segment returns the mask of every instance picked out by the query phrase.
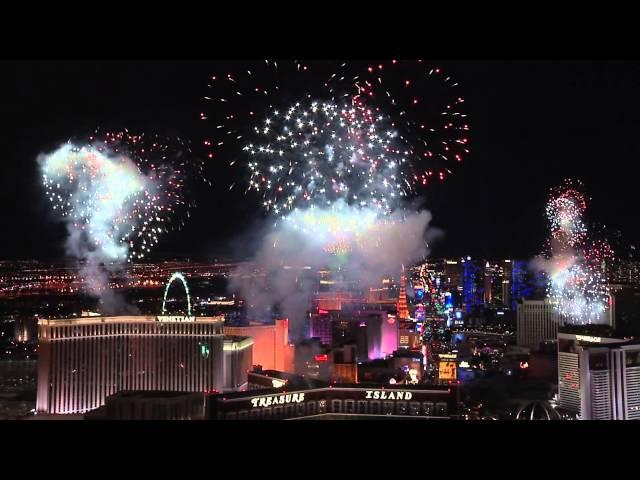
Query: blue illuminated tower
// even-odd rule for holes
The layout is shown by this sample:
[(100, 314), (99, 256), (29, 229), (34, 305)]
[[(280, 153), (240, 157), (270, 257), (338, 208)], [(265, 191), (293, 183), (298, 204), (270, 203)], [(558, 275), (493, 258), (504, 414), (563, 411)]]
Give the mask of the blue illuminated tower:
[(534, 292), (534, 288), (531, 284), (530, 278), (530, 274), (527, 261), (513, 261), (511, 289), (511, 307), (514, 312), (517, 308), (517, 302), (522, 298), (531, 298)]
[(467, 259), (463, 261), (463, 299), (466, 312), (470, 312), (473, 307), (483, 303), (482, 268), (468, 256)]

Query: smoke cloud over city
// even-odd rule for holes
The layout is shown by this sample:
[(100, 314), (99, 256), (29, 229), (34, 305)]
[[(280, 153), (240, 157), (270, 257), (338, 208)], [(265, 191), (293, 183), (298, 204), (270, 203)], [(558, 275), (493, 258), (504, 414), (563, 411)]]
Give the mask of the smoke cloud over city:
[[(338, 239), (333, 234), (323, 237), (312, 229), (300, 228), (300, 224), (284, 221), (277, 224), (256, 245), (252, 259), (241, 265), (234, 274), (230, 288), (246, 300), (249, 313), (255, 315), (267, 314), (277, 308), (280, 314), (290, 319), (291, 334), (298, 338), (305, 335), (306, 316), (311, 307), (312, 296), (316, 285), (313, 277), (319, 269), (328, 268), (339, 272), (346, 282), (356, 282), (360, 289), (378, 285), (384, 275), (398, 275), (403, 265), (410, 265), (428, 255), (429, 251), (428, 242), (439, 233), (436, 229), (429, 228), (431, 214), (425, 210), (413, 213), (397, 212), (373, 223), (363, 232), (357, 232)], [(341, 209), (341, 215), (366, 216), (368, 212), (349, 207), (348, 212)], [(319, 219), (325, 212), (315, 210), (314, 216)], [(264, 275), (264, 282), (257, 282), (255, 278)], [(336, 243), (342, 246), (338, 249), (334, 248)]]

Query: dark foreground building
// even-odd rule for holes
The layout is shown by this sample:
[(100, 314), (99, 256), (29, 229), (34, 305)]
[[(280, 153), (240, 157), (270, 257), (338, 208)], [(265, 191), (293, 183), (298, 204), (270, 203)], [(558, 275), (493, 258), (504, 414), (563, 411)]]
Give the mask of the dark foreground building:
[(201, 392), (147, 391), (122, 391), (108, 397), (104, 405), (85, 414), (84, 418), (88, 420), (204, 420), (205, 408), (205, 394)]

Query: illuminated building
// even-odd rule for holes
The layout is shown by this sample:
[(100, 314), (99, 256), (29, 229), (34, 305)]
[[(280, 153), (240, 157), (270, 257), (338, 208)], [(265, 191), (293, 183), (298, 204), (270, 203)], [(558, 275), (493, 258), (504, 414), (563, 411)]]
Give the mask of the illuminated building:
[(330, 366), (331, 370), (331, 381), (341, 383), (358, 383), (358, 364), (356, 360), (356, 345), (345, 345), (344, 347), (332, 349), (329, 353)]
[(496, 263), (491, 263), (487, 261), (485, 265), (484, 276), (484, 300), (485, 304), (493, 304), (509, 306), (510, 298), (511, 260), (504, 260)]
[(19, 317), (15, 319), (14, 335), (14, 339), (18, 342), (29, 342), (37, 338), (37, 319), (33, 317), (23, 318), (25, 317)]
[(366, 302), (371, 305), (377, 304), (378, 305), (382, 305), (390, 307), (394, 307), (397, 305), (398, 295), (398, 291), (390, 278), (383, 278), (380, 288), (370, 287), (367, 293)]
[(409, 371), (416, 371), (416, 378), (418, 381), (422, 378), (422, 374), (424, 367), (424, 358), (421, 353), (413, 351), (404, 350), (400, 350), (392, 354), (394, 355), (387, 360), (395, 371), (401, 371), (405, 373), (407, 379), (409, 376)]
[(548, 299), (542, 300), (523, 300), (517, 303), (517, 345), (535, 348), (543, 341), (556, 339), (558, 332), (558, 327), (564, 325), (565, 319)]
[(403, 268), (401, 273), (400, 280), (400, 285), (399, 296), (397, 306), (397, 315), (399, 319), (405, 319), (409, 318), (409, 313), (407, 303), (406, 289), (406, 285), (407, 281), (405, 273)]
[(468, 256), (466, 260), (462, 260), (463, 266), (463, 301), (466, 313), (470, 313), (473, 307), (483, 304), (483, 281), (482, 268)]
[(381, 317), (382, 321), (381, 325), (382, 331), (381, 356), (387, 356), (399, 348), (399, 334), (400, 326), (396, 316), (392, 315), (384, 314)]
[(367, 295), (367, 303), (371, 304), (375, 304), (392, 305), (397, 303), (395, 296), (392, 292), (392, 289), (387, 286), (382, 288), (369, 288)]
[(332, 377), (336, 382), (341, 383), (358, 383), (358, 365), (355, 361), (350, 363), (333, 363), (332, 373)]
[(332, 348), (320, 343), (318, 338), (314, 338), (298, 342), (295, 349), (295, 370), (296, 374), (301, 375), (307, 378), (318, 379), (326, 381), (333, 381), (357, 383), (357, 378), (356, 345), (346, 345)]
[(416, 331), (413, 326), (409, 327), (400, 329), (399, 334), (399, 348), (403, 348), (413, 350), (419, 350), (422, 344), (422, 338), (420, 332)]
[(321, 310), (333, 311), (342, 310), (344, 304), (361, 303), (363, 300), (362, 296), (355, 293), (343, 291), (321, 291), (313, 295), (313, 307), (316, 311)]
[(484, 303), (488, 304), (492, 303), (492, 293), (493, 295), (492, 287), (493, 281), (492, 274), (494, 273), (492, 267), (487, 260), (485, 267), (484, 274)]
[(289, 344), (289, 338), (288, 331), (289, 323), (288, 319), (277, 319), (273, 325), (226, 326), (224, 328), (225, 335), (236, 336), (247, 336), (253, 338), (253, 365), (259, 365), (268, 370), (293, 371), (293, 346)]
[(518, 410), (515, 417), (516, 420), (545, 420), (549, 421), (554, 420), (563, 420), (561, 414), (557, 412), (549, 402), (535, 401), (522, 405)]
[(313, 338), (319, 338), (322, 343), (326, 345), (332, 345), (332, 319), (328, 311), (322, 311), (316, 314), (311, 314), (310, 337)]
[(438, 357), (439, 360), (438, 365), (438, 380), (441, 382), (449, 382), (457, 380), (457, 354), (439, 354)]
[(521, 298), (528, 299), (533, 298), (536, 291), (536, 281), (540, 281), (543, 279), (535, 279), (529, 268), (529, 263), (526, 261), (512, 261), (511, 285), (511, 309), (516, 311), (518, 302)]
[(444, 271), (445, 285), (449, 288), (455, 290), (459, 287), (462, 287), (463, 282), (462, 281), (463, 276), (462, 273), (462, 263), (456, 260), (446, 259), (444, 265)]
[(511, 289), (512, 269), (513, 263), (510, 259), (503, 260), (502, 290), (502, 304), (507, 307), (511, 307)]
[(239, 390), (247, 387), (247, 373), (252, 370), (253, 360), (253, 348), (254, 342), (251, 337), (229, 336), (224, 336), (224, 390)]
[(459, 404), (459, 391), (457, 386), (390, 385), (334, 384), (330, 387), (312, 388), (280, 388), (256, 390), (219, 395), (208, 395), (207, 400), (207, 418), (223, 420), (264, 419), (288, 419), (301, 418), (319, 419), (328, 414), (343, 415), (347, 418), (374, 416), (413, 418), (420, 419), (448, 419), (457, 417)]
[(366, 362), (362, 362), (358, 364), (358, 377), (360, 382), (370, 383), (393, 384), (415, 384), (422, 381), (425, 366), (423, 354), (419, 351), (402, 349), (395, 352), (390, 356), (383, 359), (378, 359)]
[(195, 392), (214, 390), (222, 391), (224, 383), (223, 328), (224, 317), (119, 316), (115, 317), (87, 317), (83, 318), (39, 321), (39, 352), (36, 408), (40, 412), (51, 414), (81, 413), (100, 407), (108, 396), (123, 390), (153, 390)]
[[(517, 305), (517, 341), (518, 345), (536, 348), (543, 342), (556, 339), (559, 328), (567, 323), (567, 319), (559, 313), (556, 307), (547, 299), (542, 300), (521, 300)], [(611, 308), (607, 307), (600, 318), (602, 325), (612, 326), (612, 312)]]
[(386, 312), (377, 310), (364, 310), (350, 315), (338, 315), (332, 321), (332, 347), (339, 347), (353, 344), (357, 346), (357, 355), (358, 361), (363, 361), (385, 357), (397, 349), (399, 325), (394, 316), (389, 316)]
[(640, 420), (640, 344), (613, 338), (569, 333), (558, 333), (558, 406), (567, 411), (577, 414), (580, 419), (587, 420)]

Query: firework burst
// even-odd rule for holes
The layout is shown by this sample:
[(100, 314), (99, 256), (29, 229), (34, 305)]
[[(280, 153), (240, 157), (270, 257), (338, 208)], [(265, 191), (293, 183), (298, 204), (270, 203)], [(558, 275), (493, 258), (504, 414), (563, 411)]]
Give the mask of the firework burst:
[(157, 245), (161, 236), (184, 225), (184, 215), (188, 216), (192, 203), (186, 200), (186, 179), (196, 171), (202, 173), (202, 163), (193, 159), (187, 143), (178, 138), (138, 135), (125, 131), (103, 133), (96, 130), (85, 142), (68, 142), (50, 155), (41, 155), (42, 181), (53, 209), (68, 221), (72, 235), (85, 235), (91, 249), (102, 251), (107, 259), (115, 262), (141, 260)]
[(596, 323), (601, 320), (609, 298), (609, 289), (606, 272), (607, 267), (614, 259), (614, 252), (606, 241), (589, 234), (583, 218), (587, 208), (587, 199), (583, 192), (581, 183), (567, 180), (559, 187), (552, 189), (546, 211), (550, 228), (550, 236), (545, 254), (545, 267), (548, 277), (547, 293), (557, 306), (559, 310), (570, 322), (579, 324)]
[[(342, 218), (362, 214), (364, 218), (383, 218), (402, 206), (401, 200), (414, 193), (433, 179), (444, 180), (468, 152), (468, 124), (462, 108), (464, 101), (457, 91), (458, 84), (436, 67), (427, 67), (423, 61), (393, 61), (371, 64), (363, 62), (343, 63), (329, 62), (267, 61), (211, 75), (206, 101), (208, 106), (199, 116), (211, 124), (210, 134), (204, 141), (209, 159), (246, 166), (248, 181), (246, 190), (259, 193), (264, 209), (280, 220), (293, 216), (289, 223), (300, 224), (298, 210), (308, 210), (306, 216), (321, 215), (310, 223), (317, 226), (327, 225), (327, 217)], [(337, 222), (347, 229), (338, 236), (333, 228), (329, 237), (338, 238), (326, 248), (342, 252), (349, 249), (350, 221)], [(353, 209), (353, 213), (345, 214), (345, 208)]]
[[(303, 184), (310, 176), (308, 168), (279, 168), (286, 150), (280, 155), (279, 142), (285, 144), (289, 139), (289, 155), (307, 152), (307, 160), (315, 159), (318, 173), (330, 173), (315, 177), (317, 190), (336, 191), (334, 183), (339, 176), (340, 161), (329, 162), (332, 157), (327, 151), (333, 148), (349, 157), (359, 150), (369, 164), (377, 164), (371, 172), (375, 183), (378, 170), (391, 162), (395, 156), (398, 161), (395, 186), (401, 191), (425, 185), (432, 179), (444, 180), (469, 152), (468, 139), (469, 127), (463, 108), (464, 101), (458, 92), (458, 83), (437, 67), (430, 67), (421, 61), (391, 61), (382, 63), (290, 62), (266, 61), (235, 71), (211, 75), (206, 102), (214, 107), (199, 115), (212, 124), (211, 133), (204, 141), (210, 159), (223, 159), (234, 165), (238, 160), (248, 163), (251, 181), (255, 182), (256, 158), (245, 153), (251, 151), (250, 145), (262, 145), (272, 155), (263, 155), (258, 163), (261, 176), (258, 183), (270, 184), (274, 188)], [(351, 175), (356, 184), (350, 191), (358, 191), (361, 175)], [(271, 210), (273, 202), (265, 206)]]
[(309, 106), (293, 105), (284, 112), (274, 110), (261, 127), (255, 126), (255, 133), (259, 143), (251, 143), (242, 148), (250, 155), (249, 167), (251, 175), (248, 188), (262, 193), (264, 207), (276, 214), (282, 214), (294, 208), (304, 208), (308, 206), (326, 207), (338, 200), (361, 207), (374, 207), (384, 214), (392, 210), (396, 198), (406, 194), (406, 185), (402, 184), (398, 174), (406, 160), (403, 152), (394, 146), (395, 131), (384, 127), (384, 118), (380, 116), (374, 117), (371, 111), (345, 104), (340, 107), (334, 104), (319, 104), (313, 101)]
[(579, 181), (565, 180), (561, 186), (552, 189), (550, 197), (546, 209), (547, 216), (550, 226), (551, 238), (566, 246), (575, 247), (581, 245), (585, 240), (587, 231), (583, 219), (587, 206), (587, 200), (583, 192), (583, 186)]

